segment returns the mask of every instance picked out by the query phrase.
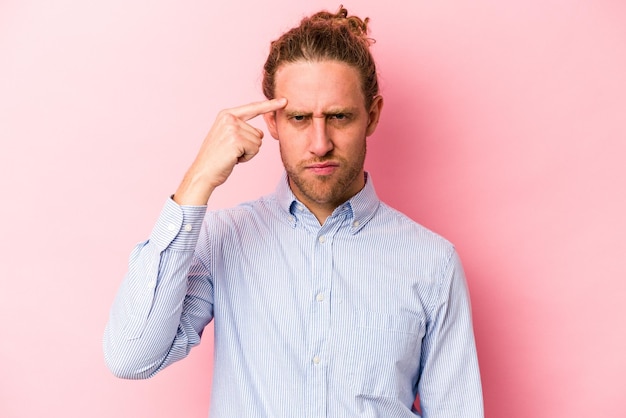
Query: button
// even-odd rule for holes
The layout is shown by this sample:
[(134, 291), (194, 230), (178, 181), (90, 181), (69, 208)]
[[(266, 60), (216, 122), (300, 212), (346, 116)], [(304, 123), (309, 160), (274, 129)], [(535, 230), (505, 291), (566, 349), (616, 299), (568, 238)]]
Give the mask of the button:
[(156, 282), (155, 280), (148, 282), (148, 288), (150, 289), (154, 289), (156, 286)]
[(184, 230), (187, 232), (190, 232), (192, 230), (192, 226), (191, 224), (187, 224), (184, 226)]
[(289, 222), (293, 222), (291, 223), (295, 222), (295, 217), (293, 216), (289, 216)]
[(167, 227), (167, 228), (169, 231), (173, 231), (177, 228), (176, 227), (173, 223), (169, 223)]
[(318, 302), (322, 302), (324, 299), (324, 295), (323, 293), (319, 293), (316, 295), (316, 299)]
[(320, 243), (324, 243), (326, 240), (325, 236), (320, 236), (318, 239)]
[(354, 226), (352, 227), (357, 227), (361, 224), (360, 223), (359, 221), (354, 221), (352, 225)]
[(318, 364), (319, 364), (321, 360), (320, 359), (318, 356), (315, 356), (313, 359), (313, 363), (317, 365)]

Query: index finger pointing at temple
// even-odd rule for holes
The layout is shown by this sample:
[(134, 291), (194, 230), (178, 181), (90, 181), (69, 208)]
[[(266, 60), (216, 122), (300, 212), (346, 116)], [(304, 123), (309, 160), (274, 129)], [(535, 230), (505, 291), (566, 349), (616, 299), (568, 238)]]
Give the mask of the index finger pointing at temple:
[(245, 121), (249, 120), (257, 116), (286, 107), (287, 101), (284, 97), (278, 99), (274, 99), (256, 102), (230, 109), (231, 114)]

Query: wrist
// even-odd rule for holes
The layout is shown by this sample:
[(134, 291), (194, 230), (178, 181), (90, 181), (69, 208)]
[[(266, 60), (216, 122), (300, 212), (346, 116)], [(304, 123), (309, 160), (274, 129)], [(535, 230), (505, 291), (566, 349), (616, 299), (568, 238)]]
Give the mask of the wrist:
[(209, 199), (215, 187), (205, 182), (200, 181), (192, 176), (188, 175), (182, 181), (172, 198), (177, 204), (182, 205), (198, 206), (207, 205)]

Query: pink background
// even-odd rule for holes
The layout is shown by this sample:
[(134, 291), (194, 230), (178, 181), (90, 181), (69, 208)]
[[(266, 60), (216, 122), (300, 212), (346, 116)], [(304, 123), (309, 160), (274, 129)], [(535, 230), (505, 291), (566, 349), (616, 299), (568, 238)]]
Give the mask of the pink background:
[[(371, 138), (367, 163), (382, 199), (455, 242), (465, 263), (472, 299), (487, 418), (623, 417), (626, 365), (626, 183), (626, 3), (618, 0), (532, 0), (509, 2), (494, 0), (386, 1), (363, 0), (345, 4), (351, 12), (370, 16), (386, 105), (378, 132)], [(130, 382), (115, 379), (104, 367), (100, 339), (113, 296), (125, 272), (127, 257), (133, 245), (147, 236), (166, 197), (173, 192), (219, 109), (260, 99), (260, 71), (270, 41), (310, 12), (339, 6), (337, 2), (279, 0), (232, 2), (2, 0), (0, 4), (0, 217), (2, 233), (0, 291), (0, 417), (205, 417), (208, 410), (212, 362), (211, 331), (190, 357), (150, 381)], [(269, 139), (254, 162), (239, 166), (229, 182), (215, 194), (211, 207), (229, 206), (273, 190), (281, 170), (276, 143)]]

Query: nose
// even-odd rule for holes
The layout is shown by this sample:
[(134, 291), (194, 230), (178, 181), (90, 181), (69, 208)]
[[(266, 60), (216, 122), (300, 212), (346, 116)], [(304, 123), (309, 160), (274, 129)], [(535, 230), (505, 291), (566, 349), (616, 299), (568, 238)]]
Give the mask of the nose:
[(311, 125), (310, 140), (309, 149), (311, 153), (319, 157), (322, 157), (328, 154), (334, 147), (328, 128), (325, 117), (312, 117), (313, 122)]

